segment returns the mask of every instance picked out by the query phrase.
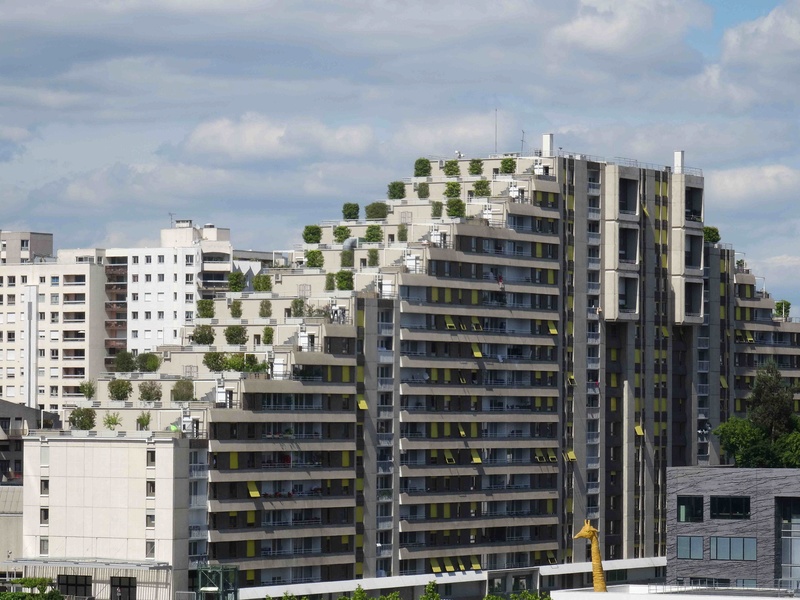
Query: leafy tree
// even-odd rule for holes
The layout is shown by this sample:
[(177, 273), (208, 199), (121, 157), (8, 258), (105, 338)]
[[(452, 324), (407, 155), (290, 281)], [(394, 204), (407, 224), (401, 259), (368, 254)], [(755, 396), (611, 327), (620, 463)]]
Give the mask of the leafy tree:
[(240, 325), (233, 325), (225, 328), (224, 335), (228, 344), (233, 345), (245, 345), (248, 340), (246, 329)]
[(117, 401), (127, 401), (132, 393), (132, 385), (130, 381), (122, 379), (114, 379), (108, 383), (108, 392), (111, 399)]
[(194, 396), (194, 386), (192, 380), (184, 377), (175, 383), (172, 389), (172, 399), (176, 402), (187, 402), (193, 400)]
[(271, 275), (267, 274), (258, 274), (253, 277), (253, 287), (254, 291), (259, 292), (272, 292), (272, 279)]
[(301, 317), (305, 316), (306, 309), (305, 300), (302, 298), (297, 298), (291, 301), (290, 308), (290, 313), (292, 317)]
[(114, 362), (114, 370), (117, 372), (134, 372), (136, 369), (136, 362), (134, 357), (130, 352), (122, 350), (116, 354)]
[(444, 193), (445, 198), (458, 198), (461, 194), (461, 184), (457, 182), (451, 182), (446, 182)]
[(770, 362), (763, 368), (758, 371), (754, 381), (751, 393), (748, 399), (749, 417), (753, 424), (762, 429), (773, 443), (777, 438), (791, 431), (793, 410), (793, 394), (791, 388), (784, 382), (775, 362)]
[(365, 241), (369, 243), (381, 242), (383, 239), (383, 231), (380, 225), (373, 224), (368, 226), (365, 232)]
[(242, 314), (242, 301), (237, 299), (232, 301), (230, 305), (230, 311), (231, 317), (236, 318), (241, 318)]
[(216, 352), (206, 352), (203, 359), (203, 363), (211, 372), (222, 372), (224, 369), (224, 353)]
[(244, 354), (240, 353), (235, 353), (226, 356), (224, 360), (224, 370), (236, 372), (240, 373), (245, 371), (245, 363)]
[(353, 250), (342, 250), (340, 257), (341, 257), (340, 266), (343, 267), (353, 267), (354, 261), (354, 254)]
[(263, 332), (262, 337), (262, 341), (264, 345), (272, 345), (274, 338), (274, 328), (270, 326), (265, 326)]
[(434, 218), (439, 218), (442, 216), (443, 208), (443, 203), (440, 201), (431, 201), (431, 216)]
[(138, 387), (139, 391), (139, 397), (141, 401), (150, 402), (156, 402), (162, 400), (162, 387), (160, 383), (155, 381), (145, 381), (140, 383)]
[(474, 196), (479, 197), (487, 197), (491, 196), (491, 190), (490, 181), (482, 179), (475, 182), (473, 186)]
[(430, 160), (426, 158), (419, 158), (415, 161), (414, 168), (414, 177), (428, 177), (431, 175), (432, 169)]
[(800, 431), (795, 430), (788, 434), (778, 438), (773, 446), (775, 454), (783, 467), (790, 468), (800, 468)]
[(259, 317), (264, 318), (270, 318), (272, 315), (272, 304), (270, 300), (261, 300), (259, 307)]
[(358, 220), (360, 211), (360, 206), (356, 203), (344, 203), (342, 209), (343, 220)]
[(136, 422), (140, 430), (145, 431), (149, 430), (150, 425), (152, 417), (150, 411), (144, 411), (136, 418)]
[[(36, 589), (43, 596), (47, 590), (47, 588), (53, 586), (53, 580), (45, 577), (23, 577), (11, 581), (12, 584), (15, 584), (27, 589)], [(57, 596), (51, 596), (49, 593), (47, 600), (57, 600)], [(62, 597), (60, 593), (56, 590), (51, 590), (51, 594), (53, 593), (58, 594), (58, 597)], [(16, 596), (14, 598), (10, 598), (7, 600), (17, 600)], [(9, 594), (13, 592), (5, 592)]]
[(336, 273), (336, 284), (338, 290), (353, 290), (354, 287), (353, 274), (351, 271), (340, 271)]
[(426, 199), (430, 197), (430, 185), (426, 182), (420, 182), (417, 187), (417, 195), (419, 199)]
[(202, 299), (197, 301), (197, 316), (200, 318), (214, 318), (215, 312), (214, 301), (210, 299)]
[(246, 279), (244, 274), (240, 272), (232, 272), (228, 274), (228, 282), (230, 291), (235, 292), (239, 292), (243, 291), (245, 287)]
[(397, 232), (397, 237), (398, 241), (407, 242), (408, 238), (408, 229), (406, 223), (402, 223), (398, 225)]
[(469, 163), (469, 171), (468, 169), (469, 174), (474, 176), (478, 176), (483, 174), (483, 161), (480, 159), (471, 159)]
[(79, 383), (79, 389), (80, 393), (88, 400), (92, 400), (96, 393), (96, 385), (94, 380), (89, 380)]
[(550, 596), (547, 592), (539, 593), (528, 590), (522, 590), (522, 591), (515, 593), (509, 595), (510, 600), (549, 600)]
[(369, 249), (368, 252), (368, 263), (367, 261), (368, 266), (373, 267), (379, 266), (379, 254), (377, 249)]
[(388, 212), (388, 205), (384, 202), (375, 202), (365, 206), (365, 218), (369, 220), (386, 219)]
[(324, 258), (323, 253), (319, 250), (311, 250), (306, 252), (306, 266), (310, 268), (322, 268), (324, 265)]
[(389, 199), (402, 199), (406, 197), (405, 184), (401, 181), (393, 181), (388, 184), (387, 197)]
[(334, 273), (327, 273), (326, 275), (324, 289), (326, 291), (330, 291), (335, 289), (335, 277)]
[(193, 343), (200, 345), (213, 345), (215, 337), (213, 328), (209, 325), (200, 325), (195, 328), (192, 337)]
[(420, 596), (420, 600), (441, 600), (441, 597), (437, 590), (437, 585), (435, 581), (432, 581), (426, 584), (424, 592)]
[(337, 244), (341, 244), (345, 242), (351, 235), (351, 230), (348, 226), (340, 225), (334, 228), (333, 232), (333, 236), (334, 240)]
[(460, 176), (460, 166), (458, 160), (447, 160), (444, 164), (443, 171), (446, 177), (453, 177)]
[(779, 318), (786, 320), (790, 317), (791, 301), (785, 300), (780, 300), (775, 303), (774, 315)]
[(136, 366), (138, 371), (143, 372), (156, 372), (159, 368), (161, 364), (161, 360), (158, 355), (151, 353), (141, 353), (136, 358)]
[(322, 230), (320, 226), (316, 225), (308, 225), (304, 227), (303, 235), (303, 239), (305, 243), (310, 244), (316, 244), (320, 243), (322, 236)]
[(90, 408), (77, 408), (71, 412), (68, 419), (70, 425), (73, 429), (80, 430), (90, 430), (95, 427), (96, 419), (96, 413), (94, 409)]
[(447, 216), (454, 218), (464, 218), (466, 215), (466, 208), (465, 204), (461, 199), (457, 198), (451, 198), (447, 200)]
[(721, 238), (718, 228), (710, 226), (704, 226), (704, 241), (708, 243), (715, 244), (719, 242)]
[(114, 431), (116, 427), (121, 425), (121, 418), (119, 412), (109, 412), (104, 415), (103, 421), (103, 425), (108, 429)]
[(514, 158), (505, 158), (501, 160), (500, 171), (501, 174), (511, 174), (515, 173), (516, 166), (516, 162)]

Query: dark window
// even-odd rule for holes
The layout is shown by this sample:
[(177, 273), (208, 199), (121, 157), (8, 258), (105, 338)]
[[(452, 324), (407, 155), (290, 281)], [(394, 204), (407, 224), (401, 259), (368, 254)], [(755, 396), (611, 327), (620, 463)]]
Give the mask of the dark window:
[(93, 596), (92, 589), (92, 576), (64, 575), (58, 575), (57, 581), (58, 589), (63, 595), (80, 596), (88, 597)]
[(677, 518), (678, 522), (703, 522), (703, 496), (677, 496)]
[(700, 536), (677, 536), (677, 559), (684, 559), (703, 560), (703, 538)]
[(136, 578), (126, 577), (110, 577), (111, 592), (111, 600), (136, 600)]
[(740, 496), (712, 496), (710, 500), (710, 517), (713, 519), (750, 519), (750, 497)]
[(156, 458), (156, 454), (155, 450), (147, 450), (146, 459), (146, 466), (150, 467), (155, 466)]

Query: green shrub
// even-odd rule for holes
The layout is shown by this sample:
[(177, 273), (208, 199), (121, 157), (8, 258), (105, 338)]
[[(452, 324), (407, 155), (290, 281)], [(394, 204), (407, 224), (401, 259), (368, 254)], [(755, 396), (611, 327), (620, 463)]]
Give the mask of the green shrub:
[(200, 318), (214, 318), (215, 312), (214, 301), (210, 299), (202, 299), (197, 301), (197, 316)]
[(474, 176), (483, 175), (483, 161), (480, 159), (471, 159), (469, 163), (469, 174)]
[(356, 220), (359, 218), (360, 208), (359, 204), (355, 203), (344, 203), (342, 209), (343, 220)]
[(230, 305), (230, 311), (231, 317), (236, 318), (241, 318), (242, 314), (242, 301), (237, 299), (232, 301)]
[(379, 266), (379, 253), (377, 249), (368, 249), (368, 266), (373, 267)]
[(489, 180), (479, 180), (474, 183), (473, 188), (474, 192), (474, 196), (479, 197), (487, 197), (491, 196), (491, 188)]
[(384, 202), (375, 202), (365, 206), (365, 218), (369, 220), (386, 219), (388, 212), (388, 205)]
[(443, 169), (445, 176), (450, 177), (460, 176), (460, 166), (458, 160), (449, 160), (445, 162)]
[(243, 291), (245, 286), (246, 281), (244, 273), (238, 272), (232, 272), (228, 274), (229, 290), (233, 292), (239, 292)]
[(350, 271), (340, 271), (336, 273), (336, 281), (337, 289), (342, 290), (353, 290), (354, 286), (353, 273)]
[(440, 201), (431, 201), (431, 216), (434, 218), (439, 218), (442, 216), (443, 208), (443, 203)]
[(461, 193), (461, 184), (457, 182), (447, 182), (445, 186), (444, 196), (447, 198), (456, 198), (460, 197)]
[(322, 235), (322, 231), (320, 226), (316, 225), (308, 225), (304, 227), (303, 235), (303, 239), (305, 243), (310, 244), (316, 244), (320, 243)]
[(417, 194), (419, 199), (426, 199), (430, 197), (430, 187), (427, 182), (423, 182), (418, 184), (417, 189)]
[(387, 197), (389, 199), (402, 199), (406, 197), (405, 184), (401, 181), (393, 181), (388, 184)]
[(94, 409), (90, 408), (77, 408), (71, 412), (68, 419), (69, 424), (73, 429), (82, 430), (90, 430), (94, 428), (96, 421), (96, 413)]
[(415, 161), (414, 168), (414, 177), (427, 177), (431, 175), (432, 169), (430, 160), (426, 158), (419, 158)]
[(246, 329), (240, 325), (233, 325), (225, 328), (224, 333), (225, 338), (228, 344), (233, 345), (245, 345), (248, 340)]
[(403, 242), (407, 242), (408, 236), (408, 229), (406, 224), (402, 223), (398, 225), (397, 234), (397, 240)]
[(306, 310), (306, 304), (304, 298), (297, 298), (292, 301), (290, 307), (291, 313), (291, 317), (301, 317), (305, 316)]
[(253, 287), (254, 291), (259, 292), (272, 292), (272, 279), (271, 275), (267, 274), (256, 274), (253, 279)]
[(225, 364), (224, 359), (224, 353), (216, 352), (208, 352), (204, 354), (203, 363), (211, 372), (223, 372)]
[(326, 276), (324, 288), (325, 291), (330, 291), (335, 289), (335, 277), (334, 273), (327, 273)]
[[(136, 422), (139, 430), (144, 431), (150, 430), (149, 429), (152, 418), (151, 411), (142, 411), (138, 417), (136, 418)], [(142, 386), (140, 383), (140, 399), (142, 394), (141, 390)], [(158, 398), (160, 401), (161, 396), (159, 392)], [(143, 382), (146, 383), (157, 383), (155, 382)], [(159, 385), (159, 390), (160, 392), (160, 383)]]
[(264, 318), (270, 318), (272, 315), (272, 304), (270, 300), (261, 300), (259, 307), (259, 317)]
[(305, 265), (310, 268), (322, 268), (324, 265), (324, 258), (323, 253), (319, 250), (311, 250), (306, 252), (306, 261)]
[(341, 259), (340, 263), (341, 267), (353, 267), (354, 263), (354, 254), (353, 250), (342, 250), (341, 255)]
[(131, 353), (123, 350), (116, 354), (114, 364), (114, 370), (117, 372), (134, 372), (136, 369), (136, 363), (135, 359)]
[(213, 328), (209, 325), (200, 325), (195, 328), (191, 338), (194, 344), (201, 345), (213, 345), (215, 337)]
[(511, 174), (515, 173), (516, 165), (516, 159), (508, 157), (510, 158), (504, 158), (501, 160), (500, 171), (501, 174)]
[(365, 236), (364, 238), (366, 242), (371, 243), (381, 242), (383, 239), (383, 231), (380, 225), (373, 224), (368, 226), (365, 232)]
[(160, 401), (162, 397), (162, 387), (159, 382), (151, 381), (146, 381), (139, 384), (139, 396), (142, 401)]
[(141, 372), (157, 372), (161, 364), (161, 359), (156, 353), (143, 353), (138, 355), (135, 359), (137, 370)]
[(263, 331), (262, 338), (262, 343), (265, 345), (272, 345), (274, 338), (274, 328), (270, 326), (266, 326)]
[(183, 378), (175, 383), (172, 389), (172, 399), (177, 402), (184, 402), (193, 400), (194, 396), (194, 386), (192, 380), (187, 378)]
[(447, 208), (446, 208), (448, 217), (457, 218), (464, 218), (466, 215), (466, 210), (465, 203), (461, 199), (457, 198), (451, 198), (447, 200)]
[(335, 227), (333, 231), (333, 238), (336, 243), (341, 244), (345, 242), (351, 235), (351, 229), (346, 226), (341, 225)]
[(132, 392), (132, 385), (130, 381), (120, 379), (116, 379), (109, 382), (108, 387), (109, 396), (112, 400), (119, 401), (127, 401)]
[(88, 380), (80, 383), (79, 386), (79, 391), (87, 400), (91, 400), (95, 396), (96, 392), (96, 385), (94, 380)]

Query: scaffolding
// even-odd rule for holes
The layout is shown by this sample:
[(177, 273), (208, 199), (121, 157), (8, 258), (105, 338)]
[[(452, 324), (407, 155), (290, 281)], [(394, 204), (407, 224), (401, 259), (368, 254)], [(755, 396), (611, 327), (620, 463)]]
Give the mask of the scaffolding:
[(198, 568), (198, 578), (199, 600), (239, 600), (238, 579), (238, 568), (230, 566), (203, 566)]

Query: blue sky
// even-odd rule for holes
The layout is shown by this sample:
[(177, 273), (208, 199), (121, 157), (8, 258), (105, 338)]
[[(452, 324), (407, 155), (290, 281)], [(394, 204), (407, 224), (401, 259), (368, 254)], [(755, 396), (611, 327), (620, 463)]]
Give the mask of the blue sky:
[(345, 200), (365, 204), (385, 195), (387, 182), (407, 175), (419, 155), (484, 154), (494, 150), (494, 113), (497, 108), (499, 150), (518, 150), (523, 129), (530, 147), (537, 147), (544, 131), (556, 134), (556, 145), (570, 151), (670, 165), (674, 149), (684, 149), (687, 164), (705, 169), (708, 224), (714, 224), (763, 277), (772, 294), (800, 302), (800, 210), (795, 199), (800, 187), (800, 147), (797, 117), (800, 89), (800, 0), (743, 2), (738, 0), (601, 0), (403, 1), (157, 0), (88, 0), (28, 2), (9, 0), (0, 9), (0, 203), (4, 217), (1, 228), (54, 231), (58, 247), (154, 243), (170, 215), (231, 227), (238, 248), (287, 247), (298, 241), (303, 224), (337, 216)]

